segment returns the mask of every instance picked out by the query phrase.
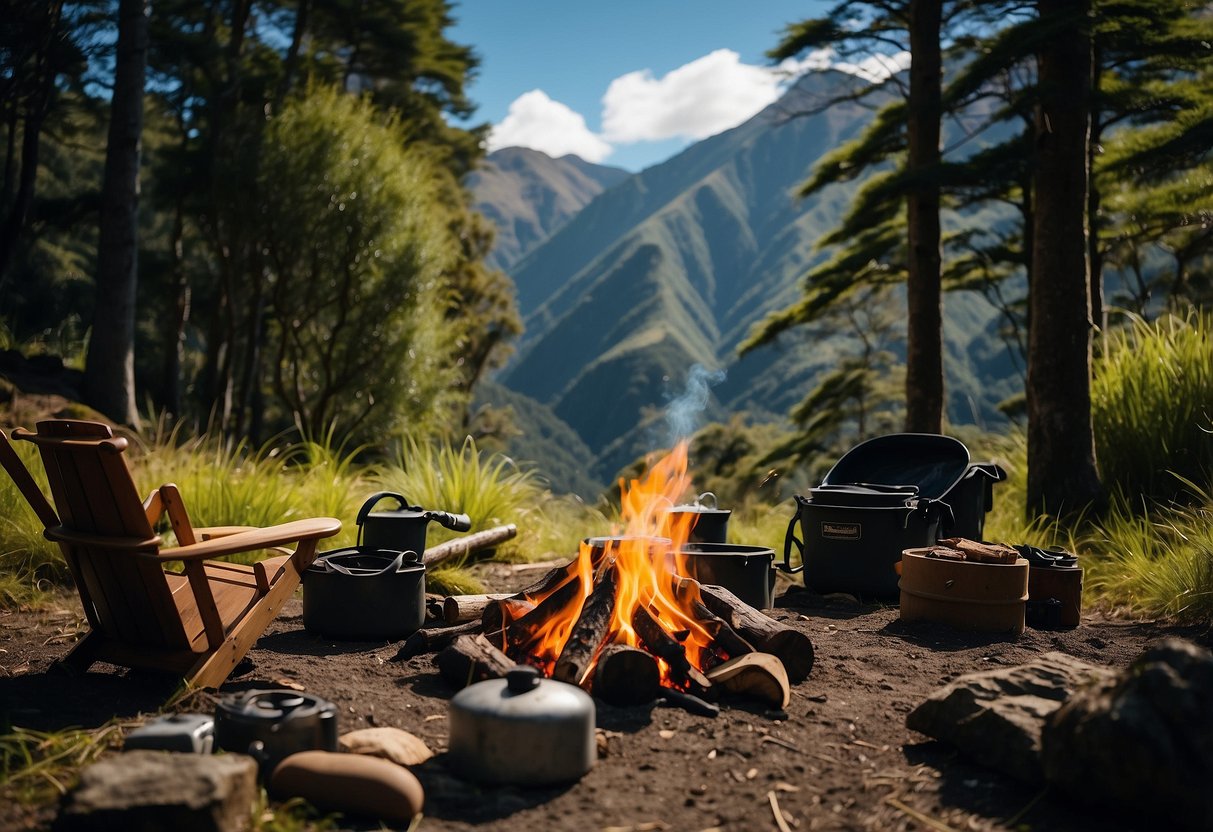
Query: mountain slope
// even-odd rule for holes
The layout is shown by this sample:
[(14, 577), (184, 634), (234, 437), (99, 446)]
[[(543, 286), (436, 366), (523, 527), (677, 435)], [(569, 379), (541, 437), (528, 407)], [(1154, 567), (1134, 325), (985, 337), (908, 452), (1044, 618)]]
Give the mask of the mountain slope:
[(539, 151), (517, 147), (503, 149), (490, 154), (479, 169), (468, 177), (467, 185), (476, 195), (476, 209), (492, 221), (497, 230), (494, 247), (487, 261), (492, 267), (507, 270), (520, 258), (544, 240), (600, 193), (630, 176), (626, 170), (593, 164), (571, 155), (554, 159)]
[[(851, 337), (842, 332), (813, 344), (798, 334), (739, 360), (735, 349), (759, 320), (799, 297), (799, 277), (822, 256), (813, 246), (845, 210), (855, 184), (831, 186), (808, 200), (797, 200), (794, 191), (820, 156), (859, 134), (872, 112), (854, 105), (839, 105), (817, 114), (792, 118), (856, 80), (835, 72), (803, 78), (784, 98), (743, 125), (697, 143), (669, 161), (627, 179), (600, 195), (511, 269), (527, 327), (516, 357), (501, 378), (506, 385), (549, 406), (598, 456), (594, 474), (604, 479), (653, 445), (655, 416), (680, 391), (693, 364), (727, 369), (728, 379), (714, 388), (705, 416), (720, 417), (741, 410), (780, 419), (804, 396), (820, 372), (832, 366), (850, 347)], [(950, 419), (960, 422), (1000, 419), (993, 406), (1005, 396), (1010, 364), (994, 336), (995, 313), (977, 294), (955, 293), (945, 300)]]

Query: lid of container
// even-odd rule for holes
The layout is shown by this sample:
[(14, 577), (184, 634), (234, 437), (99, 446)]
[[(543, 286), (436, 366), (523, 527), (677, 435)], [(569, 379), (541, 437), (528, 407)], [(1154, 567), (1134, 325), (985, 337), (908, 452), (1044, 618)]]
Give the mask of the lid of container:
[(774, 559), (774, 550), (769, 547), (738, 544), (698, 542), (688, 542), (679, 549), (681, 555), (710, 556), (756, 557)]
[(841, 457), (822, 481), (822, 485), (917, 486), (919, 498), (940, 499), (965, 476), (969, 466), (968, 448), (956, 438), (936, 434), (900, 433), (877, 437), (858, 444)]
[(872, 508), (905, 507), (908, 501), (918, 497), (918, 487), (913, 485), (885, 486), (866, 484), (823, 485), (810, 489), (811, 503), (830, 506)]
[(217, 715), (245, 723), (277, 723), (330, 717), (336, 713), (336, 706), (324, 699), (305, 693), (288, 690), (255, 690), (220, 698), (216, 705)]
[(704, 492), (697, 496), (694, 503), (676, 505), (668, 510), (674, 513), (694, 513), (712, 515), (722, 515), (727, 516), (731, 515), (731, 510), (718, 508), (716, 495), (712, 492)]
[(473, 684), (458, 692), (450, 701), (450, 708), (472, 716), (499, 720), (546, 723), (571, 721), (579, 723), (588, 718), (592, 724), (594, 717), (594, 704), (590, 696), (576, 686), (543, 677), (537, 669), (524, 665), (518, 665), (508, 672), (505, 679), (491, 679)]

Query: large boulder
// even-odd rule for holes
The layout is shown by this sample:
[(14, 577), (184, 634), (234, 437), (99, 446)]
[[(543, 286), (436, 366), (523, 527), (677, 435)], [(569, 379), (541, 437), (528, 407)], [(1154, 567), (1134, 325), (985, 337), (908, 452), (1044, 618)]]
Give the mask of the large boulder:
[(1027, 664), (962, 675), (934, 693), (907, 716), (906, 727), (953, 745), (979, 762), (1024, 781), (1037, 784), (1044, 779), (1040, 758), (1042, 731), (1046, 721), (1077, 689), (1108, 676), (1110, 671), (1058, 652), (1050, 652)]
[(1049, 719), (1043, 734), (1042, 754), (1046, 778), (1062, 793), (1097, 805), (1119, 807), (1150, 817), (1162, 827), (1213, 830), (1213, 674), (1213, 653), (1180, 639), (1170, 639), (1144, 652), (1124, 671), (1091, 688), (1078, 692)]
[(82, 770), (78, 787), (68, 795), (55, 823), (55, 832), (108, 832), (112, 830), (171, 830), (175, 832), (241, 832), (248, 828), (257, 791), (257, 763), (251, 758), (240, 754), (206, 755), (137, 750), (105, 758)]

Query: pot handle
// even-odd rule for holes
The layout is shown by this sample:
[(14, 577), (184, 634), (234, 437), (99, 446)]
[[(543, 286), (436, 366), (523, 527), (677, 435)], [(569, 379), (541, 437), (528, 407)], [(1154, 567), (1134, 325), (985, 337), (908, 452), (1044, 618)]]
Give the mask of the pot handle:
[(410, 552), (400, 552), (390, 564), (378, 572), (360, 571), (356, 573), (348, 568), (334, 562), (330, 559), (324, 559), (325, 568), (346, 575), (362, 577), (375, 577), (386, 574), (393, 574), (399, 571), (407, 554), (414, 561), (417, 557), (416, 553)]
[[(718, 510), (718, 501), (716, 495), (712, 492), (708, 491), (698, 495), (696, 499), (696, 504), (714, 510)], [(711, 506), (706, 505), (705, 498), (711, 498)]]
[[(789, 523), (785, 536), (783, 563), (777, 565), (779, 569), (789, 574), (794, 574), (804, 570), (804, 543), (795, 536), (795, 526), (800, 517), (800, 502), (801, 498), (797, 495), (797, 509)], [(801, 557), (801, 566), (792, 567), (790, 561), (792, 545), (795, 545)]]
[(471, 522), (468, 515), (460, 513), (459, 514), (436, 510), (434, 511), (426, 511), (425, 515), (427, 519), (437, 522), (444, 527), (459, 532), (465, 532), (471, 530)]
[(362, 526), (371, 511), (377, 503), (386, 498), (394, 498), (398, 503), (398, 509), (404, 510), (410, 508), (407, 498), (398, 493), (385, 491), (372, 494), (363, 504), (359, 510), (355, 522), (359, 528), (357, 545), (362, 546)]

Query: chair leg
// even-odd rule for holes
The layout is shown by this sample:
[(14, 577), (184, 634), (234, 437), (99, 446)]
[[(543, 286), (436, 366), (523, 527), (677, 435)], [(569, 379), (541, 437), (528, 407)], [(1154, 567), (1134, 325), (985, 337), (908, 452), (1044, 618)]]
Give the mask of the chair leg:
[(102, 637), (95, 631), (90, 631), (76, 644), (68, 654), (58, 661), (58, 664), (74, 673), (83, 674), (95, 663), (97, 650), (102, 644)]

